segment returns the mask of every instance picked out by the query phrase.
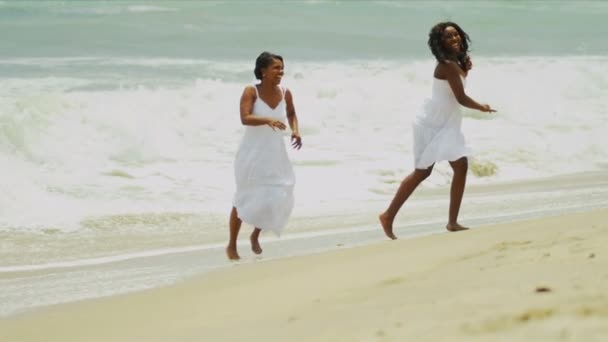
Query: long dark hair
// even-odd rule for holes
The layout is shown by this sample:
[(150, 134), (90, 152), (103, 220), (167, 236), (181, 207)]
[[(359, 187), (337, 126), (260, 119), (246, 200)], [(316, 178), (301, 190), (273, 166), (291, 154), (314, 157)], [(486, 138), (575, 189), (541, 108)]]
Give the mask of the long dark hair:
[(466, 59), (468, 55), (470, 39), (467, 33), (455, 23), (447, 21), (449, 22), (441, 22), (433, 26), (429, 34), (428, 44), (433, 55), (434, 55), (438, 62), (443, 63), (449, 60), (448, 55), (450, 54), (443, 45), (443, 33), (447, 27), (454, 27), (457, 31), (461, 38), (461, 46), (460, 53), (456, 56), (461, 68), (465, 68)]
[(282, 56), (271, 53), (267, 51), (263, 52), (257, 57), (254, 72), (256, 79), (261, 80), (263, 79), (262, 70), (270, 66), (273, 62), (276, 59), (280, 60), (284, 65), (284, 62)]

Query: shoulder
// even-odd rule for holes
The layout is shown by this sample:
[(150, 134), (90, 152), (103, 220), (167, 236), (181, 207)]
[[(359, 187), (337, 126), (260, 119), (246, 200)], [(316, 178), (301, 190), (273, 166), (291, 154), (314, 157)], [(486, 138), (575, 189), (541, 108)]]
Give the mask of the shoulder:
[(256, 85), (249, 85), (245, 87), (243, 91), (243, 96), (250, 96), (254, 98), (258, 97), (257, 96), (257, 90), (255, 86)]
[(443, 79), (445, 78), (454, 77), (458, 77), (460, 76), (462, 72), (458, 64), (452, 61), (444, 61), (438, 63), (435, 70), (435, 76), (438, 76)]
[(436, 69), (444, 71), (451, 73), (454, 72), (458, 72), (460, 68), (457, 63), (449, 60), (445, 60), (447, 61), (439, 62)]
[(246, 87), (245, 85), (244, 92), (251, 92), (255, 93), (256, 91), (257, 90), (255, 85), (247, 85)]

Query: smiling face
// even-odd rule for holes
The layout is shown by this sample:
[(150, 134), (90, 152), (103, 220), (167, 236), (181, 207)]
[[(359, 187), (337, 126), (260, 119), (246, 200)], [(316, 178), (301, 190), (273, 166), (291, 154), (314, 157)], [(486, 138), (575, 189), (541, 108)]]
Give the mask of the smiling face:
[(447, 26), (443, 32), (442, 39), (442, 43), (445, 50), (451, 53), (456, 54), (461, 51), (462, 43), (462, 39), (458, 31), (452, 26)]
[(283, 62), (275, 57), (272, 63), (268, 67), (263, 70), (263, 80), (278, 84), (280, 83), (282, 78), (284, 74), (284, 69)]

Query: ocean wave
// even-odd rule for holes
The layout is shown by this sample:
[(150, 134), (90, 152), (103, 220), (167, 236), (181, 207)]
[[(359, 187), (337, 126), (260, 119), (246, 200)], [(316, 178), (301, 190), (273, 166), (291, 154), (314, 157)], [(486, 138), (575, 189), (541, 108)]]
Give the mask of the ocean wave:
[(133, 6), (128, 6), (126, 7), (127, 11), (136, 13), (141, 12), (176, 12), (180, 10), (176, 8), (158, 6), (144, 5), (135, 5)]
[(49, 12), (61, 14), (68, 14), (93, 15), (100, 16), (121, 14), (128, 13), (138, 13), (161, 12), (178, 12), (179, 8), (148, 5), (129, 5), (127, 6), (102, 6), (96, 7), (92, 6), (86, 7), (58, 8), (51, 8)]
[[(100, 214), (98, 207), (104, 208), (103, 214), (121, 213), (120, 209), (138, 210), (162, 202), (167, 210), (204, 204), (222, 211), (232, 195), (232, 163), (242, 132), (238, 109), (239, 99), (245, 85), (253, 83), (251, 62), (195, 62), (152, 59), (144, 62), (150, 65), (162, 63), (182, 63), (190, 74), (209, 68), (189, 81), (177, 84), (159, 78), (145, 85), (129, 71), (99, 79), (79, 78), (69, 72), (52, 78), (5, 78), (0, 93), (0, 157), (6, 170), (0, 202), (1, 227), (80, 229), (82, 217)], [(386, 196), (413, 167), (411, 122), (424, 99), (430, 95), (433, 61), (383, 61), (379, 60), (342, 63), (288, 62), (283, 84), (291, 89), (299, 117), (304, 146), (303, 150), (290, 152), (298, 177), (300, 199), (311, 200), (323, 194), (329, 203), (348, 200), (354, 203), (368, 200), (370, 196)], [(467, 82), (467, 92), (476, 100), (489, 103), (499, 111), (495, 115), (464, 110), (463, 130), (467, 141), (474, 151), (470, 182), (481, 183), (505, 181), (598, 169), (608, 161), (604, 129), (608, 112), (603, 94), (608, 86), (608, 58), (474, 58), (475, 65)], [(449, 183), (452, 175), (449, 165), (439, 162), (425, 186), (442, 186)], [(94, 67), (102, 61), (113, 63), (140, 63), (139, 59), (83, 59), (76, 60)], [(56, 206), (50, 211), (39, 209), (28, 215), (28, 210), (51, 202)], [(313, 180), (332, 180), (320, 189)]]

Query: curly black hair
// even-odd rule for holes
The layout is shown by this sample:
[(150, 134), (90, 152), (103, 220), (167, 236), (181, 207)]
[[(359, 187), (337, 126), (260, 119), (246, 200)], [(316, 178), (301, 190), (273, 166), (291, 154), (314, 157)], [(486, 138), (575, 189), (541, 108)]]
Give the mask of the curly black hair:
[(441, 22), (433, 26), (429, 34), (428, 44), (433, 54), (439, 63), (447, 62), (449, 53), (443, 45), (443, 33), (447, 27), (454, 27), (457, 31), (461, 38), (461, 50), (457, 57), (460, 67), (464, 69), (469, 49), (469, 44), (471, 41), (467, 33), (455, 23), (450, 21), (446, 22)]
[(276, 59), (280, 60), (284, 65), (283, 57), (279, 55), (278, 55), (268, 52), (264, 51), (266, 52), (262, 52), (257, 58), (256, 61), (256, 65), (254, 70), (254, 74), (256, 78), (256, 79), (261, 80), (263, 76), (262, 73), (262, 69), (264, 69), (268, 67), (272, 64), (275, 59)]

